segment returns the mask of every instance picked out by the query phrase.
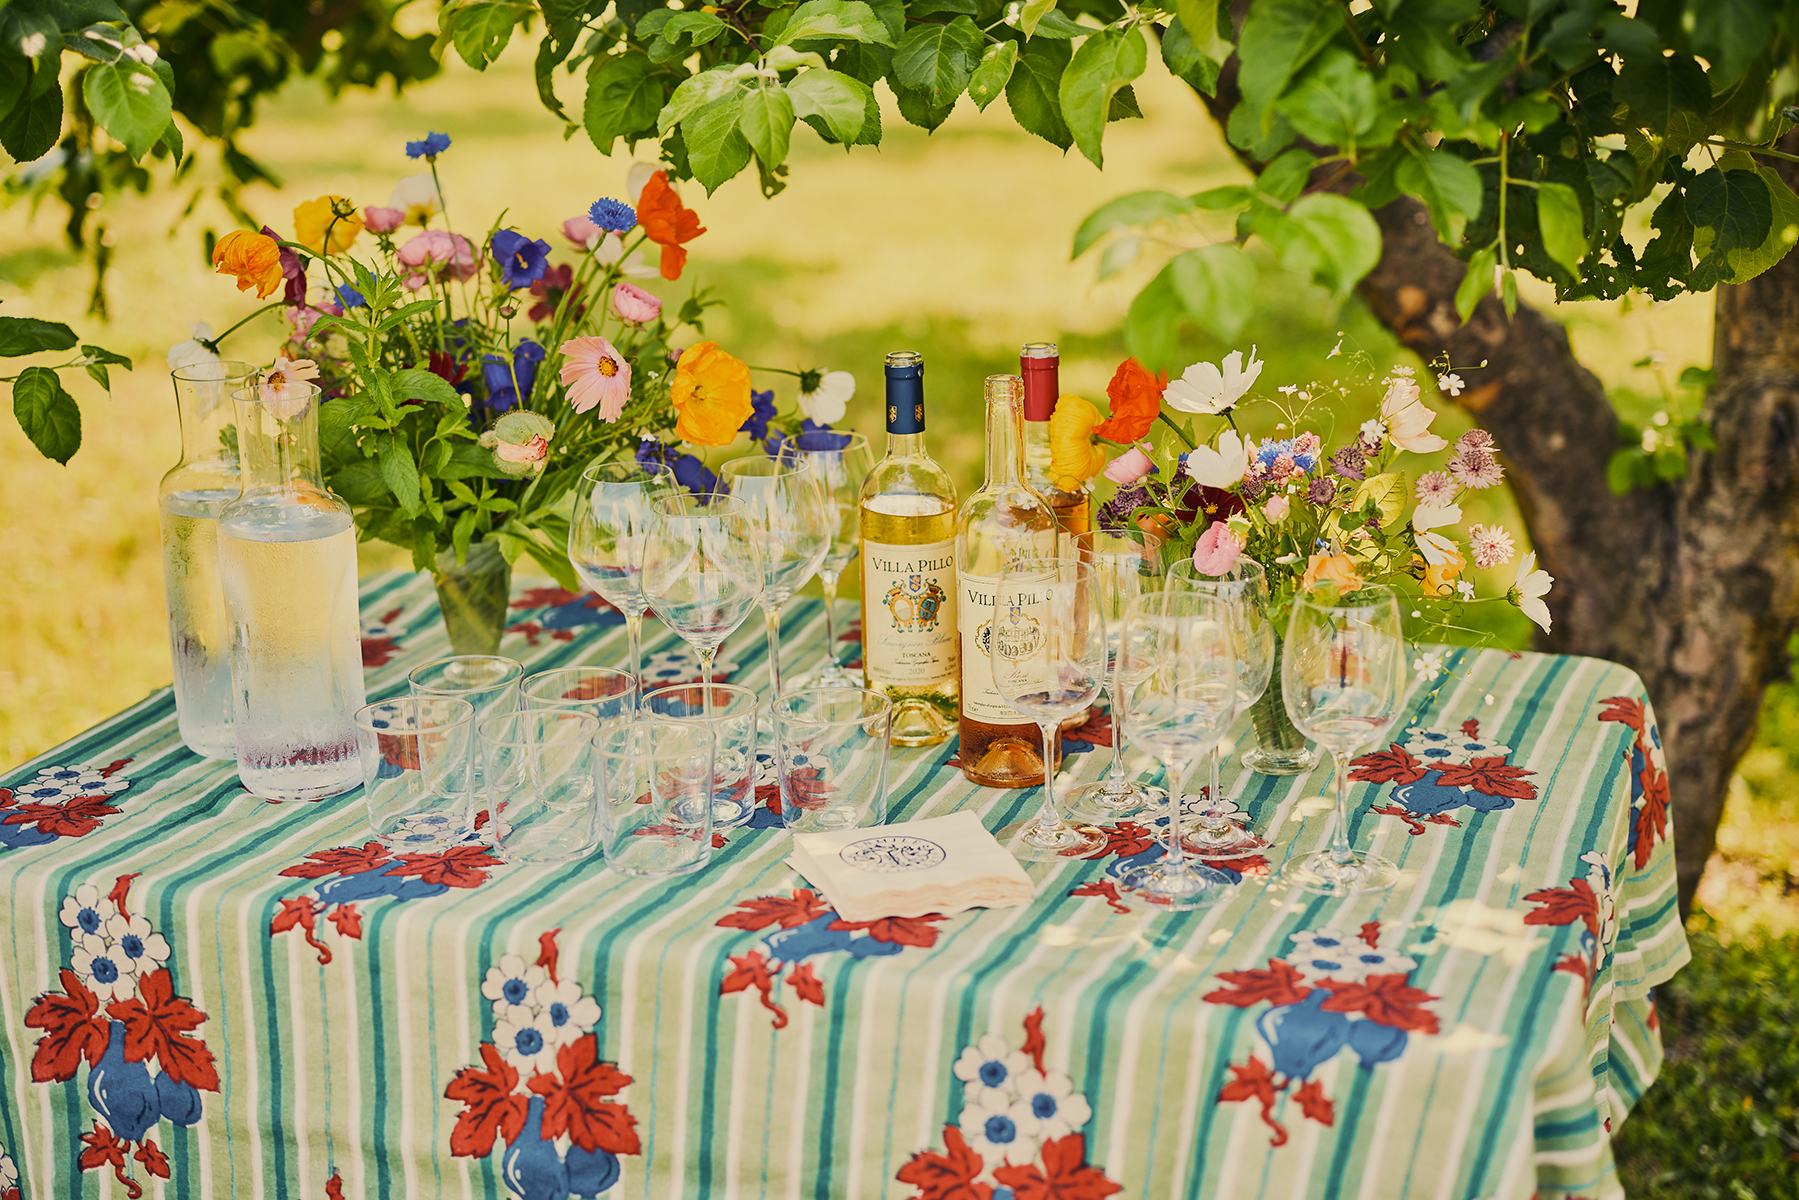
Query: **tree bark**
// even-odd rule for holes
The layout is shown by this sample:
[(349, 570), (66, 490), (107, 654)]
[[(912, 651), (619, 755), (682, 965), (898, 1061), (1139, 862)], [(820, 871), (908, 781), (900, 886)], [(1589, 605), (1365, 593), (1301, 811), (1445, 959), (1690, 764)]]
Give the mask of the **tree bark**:
[[(1377, 318), (1426, 362), (1445, 354), (1457, 365), (1488, 362), (1458, 402), (1497, 439), (1541, 565), (1555, 577), (1547, 649), (1620, 661), (1642, 677), (1662, 734), (1674, 828), (1680, 910), (1685, 916), (1712, 850), (1734, 767), (1754, 739), (1766, 685), (1790, 674), (1788, 644), (1799, 624), (1799, 278), (1799, 253), (1746, 284), (1718, 288), (1714, 340), (1715, 383), (1704, 404), (1718, 449), (1692, 451), (1685, 479), (1621, 496), (1611, 493), (1605, 472), (1619, 424), (1600, 381), (1576, 359), (1561, 324), (1523, 303), (1509, 321), (1497, 296), (1487, 295), (1464, 326), (1453, 303), (1466, 266), (1440, 243), (1421, 204), (1404, 197), (1374, 213), (1383, 236), (1383, 256), (1359, 289)], [(1222, 125), (1237, 100), (1234, 58), (1206, 105)], [(1780, 172), (1791, 186), (1799, 169), (1783, 161)], [(1799, 136), (1789, 133), (1781, 148), (1799, 153)]]

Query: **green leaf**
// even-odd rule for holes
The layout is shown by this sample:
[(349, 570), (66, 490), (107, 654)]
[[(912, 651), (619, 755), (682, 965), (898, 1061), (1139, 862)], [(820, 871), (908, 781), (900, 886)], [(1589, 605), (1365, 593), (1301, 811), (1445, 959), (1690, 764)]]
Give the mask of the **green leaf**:
[[(868, 111), (874, 100), (872, 89), (861, 81), (842, 73), (826, 69), (803, 72), (787, 84), (785, 89), (795, 115), (816, 127), (822, 123), (834, 139), (847, 145), (857, 142), (865, 127)], [(875, 128), (878, 140), (878, 119)]]
[(1342, 300), (1380, 260), (1382, 241), (1378, 225), (1365, 206), (1336, 194), (1320, 192), (1300, 198), (1288, 208), (1289, 223), (1297, 235), (1282, 261), (1288, 268), (1310, 274)]
[(65, 465), (81, 445), (81, 425), (79, 408), (72, 397), (64, 390), (54, 370), (44, 367), (30, 367), (23, 370), (13, 385), (13, 404), (15, 416), (26, 435), (44, 456)]
[(730, 68), (716, 68), (690, 76), (681, 82), (668, 98), (657, 119), (658, 132), (665, 135), (680, 122), (738, 87), (738, 79)]
[(156, 143), (171, 119), (171, 99), (161, 80), (149, 69), (133, 61), (126, 61), (116, 64), (96, 64), (88, 69), (82, 92), (89, 108), (106, 131), (123, 144), (134, 160), (142, 158)]
[(1003, 40), (989, 46), (971, 77), (968, 89), (970, 96), (982, 111), (1001, 94), (1010, 78), (1018, 59), (1018, 43), (1008, 40)]
[(48, 351), (69, 350), (77, 344), (78, 337), (67, 324), (41, 320), (36, 318), (0, 316), (0, 357), (15, 357)]
[(1318, 160), (1315, 155), (1301, 148), (1294, 147), (1282, 153), (1265, 167), (1255, 182), (1255, 189), (1284, 205), (1300, 196)]
[(1361, 137), (1373, 127), (1378, 110), (1372, 77), (1356, 58), (1344, 51), (1332, 49), (1319, 59), (1277, 103), (1277, 108), (1301, 135), (1320, 145), (1336, 147), (1352, 156)]
[(1672, 116), (1685, 113), (1710, 114), (1713, 92), (1705, 72), (1689, 55), (1677, 54), (1627, 60), (1612, 87), (1612, 97), (1629, 106), (1631, 122), (1659, 133), (1666, 133)]
[(754, 153), (766, 168), (771, 169), (781, 164), (787, 156), (791, 133), (796, 117), (794, 104), (779, 84), (771, 84), (748, 91), (743, 98), (738, 127)]
[(684, 121), (683, 134), (693, 175), (710, 194), (748, 165), (751, 157), (750, 145), (738, 127), (744, 100), (743, 91), (734, 90), (703, 108)]
[(1169, 72), (1207, 96), (1215, 95), (1221, 65), (1200, 51), (1189, 36), (1182, 21), (1177, 16), (1163, 31), (1159, 39), (1162, 59)]
[(1773, 215), (1772, 195), (1766, 182), (1753, 170), (1725, 170), (1713, 167), (1695, 177), (1686, 189), (1685, 213), (1696, 229), (1709, 227), (1713, 231), (1709, 250), (1715, 252), (1757, 247), (1769, 236)]
[(463, 406), (463, 399), (447, 381), (430, 371), (418, 368), (409, 368), (394, 372), (392, 376), (393, 395), (399, 400), (421, 400), (448, 405), (460, 411)]
[(416, 516), (421, 508), (420, 481), (417, 466), (410, 450), (399, 436), (384, 437), (379, 453), (379, 463), (382, 477), (407, 517)]
[(1019, 27), (1024, 34), (1027, 41), (1034, 35), (1040, 22), (1045, 15), (1056, 8), (1058, 0), (1027, 0), (1019, 14)]
[(724, 21), (712, 13), (701, 11), (683, 11), (676, 14), (663, 25), (660, 37), (672, 43), (684, 34), (691, 35), (691, 47), (697, 48), (713, 40), (727, 31), (728, 27)]
[(916, 19), (929, 15), (944, 13), (974, 16), (980, 12), (980, 0), (910, 0), (903, 10), (907, 16)]
[(9, 113), (17, 100), (24, 96), (32, 77), (32, 62), (27, 58), (0, 53), (0, 113)]
[(1253, 308), (1251, 297), (1255, 281), (1255, 267), (1240, 247), (1227, 243), (1185, 251), (1169, 263), (1166, 274), (1187, 315), (1208, 332), (1225, 342), (1234, 341), (1241, 332)]
[(891, 46), (894, 42), (887, 26), (869, 5), (858, 0), (808, 0), (795, 11), (775, 43), (786, 44), (805, 38), (822, 38), (841, 39)]
[(1459, 244), (1467, 221), (1479, 215), (1484, 194), (1479, 172), (1466, 161), (1445, 150), (1414, 150), (1399, 163), (1394, 174), (1396, 186), (1425, 203), (1441, 240), (1450, 245)]
[(1072, 144), (1072, 136), (1062, 116), (1059, 94), (1060, 82), (1073, 54), (1068, 42), (1037, 37), (1027, 45), (1006, 87), (1008, 106), (1014, 118), (1023, 129), (1066, 151)]
[(15, 160), (22, 163), (33, 162), (42, 157), (54, 146), (61, 130), (63, 114), (63, 95), (60, 87), (51, 87), (40, 95), (14, 107), (0, 119), (0, 143)]
[(498, 58), (508, 43), (514, 26), (526, 10), (508, 2), (478, 2), (443, 11), (440, 19), (453, 20), (451, 42), (467, 65), (479, 71)]
[(551, 549), (535, 537), (518, 539), (523, 543), (523, 549), (554, 579), (568, 591), (578, 592), (585, 586), (575, 572), (566, 552)]
[(932, 132), (944, 123), (953, 111), (954, 101), (939, 106), (933, 102), (928, 92), (899, 85), (893, 88), (898, 108), (903, 118), (909, 123)]
[(1193, 195), (1189, 199), (1193, 207), (1210, 211), (1218, 211), (1236, 208), (1251, 202), (1253, 194), (1252, 189), (1241, 185), (1222, 185)]
[(1179, 350), (1179, 331), (1184, 312), (1182, 300), (1172, 281), (1172, 263), (1155, 276), (1132, 301), (1125, 323), (1126, 350), (1151, 370), (1162, 370), (1171, 366)]
[(896, 48), (893, 63), (895, 76), (901, 85), (924, 95), (934, 108), (951, 105), (968, 85), (984, 44), (984, 36), (967, 16), (958, 16), (947, 24), (923, 24), (915, 26), (901, 38)]
[(1538, 224), (1544, 248), (1550, 257), (1573, 272), (1578, 273), (1580, 263), (1588, 248), (1579, 197), (1572, 187), (1552, 182), (1542, 182), (1536, 190)]
[(179, 163), (185, 152), (184, 139), (175, 121), (171, 119), (166, 123), (162, 132), (157, 141), (157, 145), (167, 150), (174, 162)]
[(1053, 9), (1044, 15), (1037, 25), (1033, 36), (1062, 40), (1069, 40), (1085, 36), (1095, 31), (1094, 27), (1081, 25), (1058, 10)]
[(1490, 246), (1475, 254), (1469, 262), (1466, 272), (1455, 293), (1455, 304), (1460, 320), (1464, 325), (1470, 319), (1480, 300), (1492, 292), (1494, 268), (1497, 260), (1496, 248)]
[[(1238, 79), (1245, 118), (1259, 132), (1267, 132), (1274, 105), (1291, 81), (1344, 29), (1343, 14), (1336, 4), (1307, 0), (1258, 0), (1249, 10), (1239, 38), (1238, 53), (1241, 63)], [(1189, 36), (1199, 36), (1189, 24)]]
[(1092, 212), (1083, 220), (1074, 237), (1071, 259), (1078, 258), (1108, 233), (1120, 228), (1144, 225), (1155, 221), (1183, 216), (1192, 212), (1195, 206), (1191, 201), (1168, 192), (1151, 190), (1131, 193), (1108, 202)]
[(1509, 319), (1515, 316), (1518, 300), (1516, 279), (1514, 270), (1507, 269), (1502, 272), (1500, 278), (1500, 288), (1502, 303)]
[[(1720, 157), (1719, 166), (1729, 171), (1746, 170), (1756, 172), (1767, 187), (1771, 197), (1773, 212), (1768, 235), (1759, 246), (1734, 249), (1727, 252), (1728, 269), (1720, 281), (1735, 284), (1744, 283), (1780, 262), (1799, 240), (1799, 199), (1777, 173), (1754, 162), (1750, 155), (1736, 150)], [(1695, 231), (1694, 242), (1695, 250), (1704, 256), (1710, 249), (1711, 230)]]
[(826, 69), (828, 65), (824, 57), (817, 52), (797, 50), (788, 45), (779, 45), (770, 49), (764, 57), (764, 64), (768, 69), (778, 71), (792, 70), (802, 67)]
[(110, 395), (110, 383), (109, 366), (122, 366), (128, 370), (132, 369), (132, 359), (97, 346), (83, 344), (81, 348), (84, 368), (87, 374), (102, 386)]
[(1219, 32), (1219, 0), (1174, 0), (1174, 9), (1185, 34), (1199, 53), (1215, 63), (1222, 64), (1231, 54), (1233, 47)]
[(1112, 98), (1121, 88), (1142, 74), (1147, 64), (1147, 47), (1140, 28), (1104, 29), (1089, 36), (1076, 51), (1060, 82), (1059, 97), (1063, 116), (1078, 148), (1095, 166), (1103, 168), (1103, 134)]
[(566, 122), (568, 117), (554, 89), (554, 69), (564, 59), (558, 54), (556, 38), (547, 36), (540, 41), (534, 64), (534, 77), (540, 103), (549, 112)]

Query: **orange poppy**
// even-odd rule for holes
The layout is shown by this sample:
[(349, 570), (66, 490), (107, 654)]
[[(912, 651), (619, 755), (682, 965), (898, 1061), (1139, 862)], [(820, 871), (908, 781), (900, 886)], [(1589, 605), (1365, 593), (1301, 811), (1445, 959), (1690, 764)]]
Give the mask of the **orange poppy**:
[(685, 207), (669, 184), (666, 171), (657, 171), (646, 184), (639, 198), (637, 215), (647, 237), (661, 247), (660, 273), (668, 281), (677, 281), (686, 263), (687, 253), (682, 245), (706, 232), (695, 212)]
[(1132, 356), (1121, 363), (1107, 387), (1111, 416), (1093, 429), (1094, 434), (1103, 439), (1123, 444), (1133, 443), (1144, 437), (1159, 414), (1162, 393), (1168, 383), (1166, 373), (1151, 373)]
[(280, 260), (281, 249), (275, 240), (263, 234), (244, 230), (235, 230), (223, 236), (215, 246), (212, 261), (218, 273), (236, 276), (238, 290), (245, 291), (255, 288), (259, 299), (265, 298), (283, 286), (284, 278)]
[(678, 360), (671, 390), (671, 401), (679, 412), (676, 435), (686, 442), (706, 446), (722, 446), (731, 443), (752, 411), (749, 367), (711, 341), (702, 341), (687, 348)]

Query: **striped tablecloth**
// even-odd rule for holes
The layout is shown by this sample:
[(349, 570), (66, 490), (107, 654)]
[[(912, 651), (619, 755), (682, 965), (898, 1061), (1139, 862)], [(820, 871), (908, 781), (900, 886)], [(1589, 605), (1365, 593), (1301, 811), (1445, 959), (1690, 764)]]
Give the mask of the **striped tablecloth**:
[[(0, 1196), (155, 1196), (926, 1197), (936, 1200), (1094, 1200), (1107, 1196), (1602, 1197), (1620, 1194), (1608, 1140), (1661, 1061), (1652, 989), (1684, 964), (1659, 740), (1638, 679), (1612, 663), (1572, 658), (1454, 650), (1418, 673), (1395, 745), (1356, 762), (1353, 841), (1397, 860), (1402, 882), (1389, 894), (1342, 902), (1279, 892), (1265, 876), (1327, 835), (1329, 771), (1284, 780), (1227, 770), (1226, 791), (1275, 842), (1215, 907), (1174, 915), (1117, 886), (1122, 870), (1155, 855), (1153, 821), (1119, 824), (1102, 856), (1030, 868), (1038, 893), (1028, 908), (856, 925), (839, 920), (786, 865), (787, 837), (770, 811), (718, 839), (710, 868), (669, 884), (625, 881), (597, 860), (561, 868), (504, 867), (476, 842), (440, 855), (391, 857), (370, 835), (360, 791), (314, 805), (270, 805), (243, 791), (233, 769), (184, 750), (166, 690), (3, 777), (0, 811)], [(422, 577), (365, 580), (363, 644), (371, 699), (399, 692), (407, 667), (446, 650), (433, 590)], [(520, 587), (504, 651), (537, 668), (622, 658), (620, 618), (593, 599)], [(1040, 794), (974, 789), (953, 768), (954, 744), (894, 754), (892, 820), (974, 809), (991, 828), (1030, 813)], [(800, 675), (822, 652), (822, 609), (810, 600), (788, 610), (789, 671)], [(1069, 736), (1067, 778), (1097, 775), (1111, 735), (1103, 714)], [(730, 678), (765, 687), (763, 637), (746, 629), (725, 648)], [(651, 622), (649, 674), (688, 678), (694, 660)]]

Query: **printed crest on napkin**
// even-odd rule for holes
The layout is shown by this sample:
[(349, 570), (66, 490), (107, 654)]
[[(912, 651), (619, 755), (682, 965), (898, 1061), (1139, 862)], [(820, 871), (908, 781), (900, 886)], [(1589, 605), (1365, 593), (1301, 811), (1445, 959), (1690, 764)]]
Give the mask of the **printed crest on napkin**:
[(954, 913), (970, 907), (1004, 907), (1028, 904), (1034, 891), (1031, 881), (1015, 858), (994, 839), (973, 812), (963, 811), (945, 816), (898, 824), (795, 835), (790, 864), (826, 895), (843, 918), (854, 921)]

